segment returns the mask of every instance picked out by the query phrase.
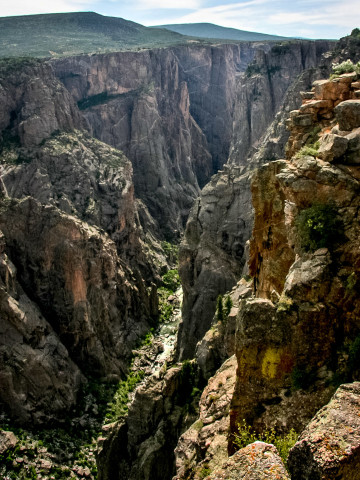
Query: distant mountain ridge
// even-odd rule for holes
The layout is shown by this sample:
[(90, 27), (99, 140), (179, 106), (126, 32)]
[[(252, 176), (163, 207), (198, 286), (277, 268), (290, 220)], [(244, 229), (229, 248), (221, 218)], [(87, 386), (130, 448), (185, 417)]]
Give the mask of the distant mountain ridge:
[(149, 48), (172, 45), (187, 41), (182, 35), (165, 29), (154, 29), (120, 18), (104, 16), (93, 12), (76, 12), (74, 13), (62, 13), (4, 17), (0, 17), (0, 57), (19, 56), (27, 55), (39, 57), (61, 56), (74, 55), (82, 53), (100, 53), (140, 48), (145, 47)]
[(153, 28), (162, 28), (184, 35), (202, 38), (223, 39), (242, 41), (274, 41), (289, 40), (291, 37), (281, 37), (281, 36), (265, 34), (256, 32), (246, 31), (233, 28), (229, 28), (210, 23), (191, 23), (187, 24), (171, 24), (154, 26)]

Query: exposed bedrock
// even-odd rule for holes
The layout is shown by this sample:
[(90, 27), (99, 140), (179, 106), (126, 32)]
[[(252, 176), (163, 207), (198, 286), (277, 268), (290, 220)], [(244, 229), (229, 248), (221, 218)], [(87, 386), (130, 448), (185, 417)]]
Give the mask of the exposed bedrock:
[(0, 310), (1, 314), (0, 331), (0, 403), (6, 405), (11, 415), (22, 423), (30, 423), (35, 424), (51, 422), (56, 417), (62, 415), (75, 405), (77, 392), (84, 379), (78, 368), (71, 359), (67, 350), (52, 327), (43, 316), (37, 305), (30, 300), (17, 281), (17, 270), (5, 252), (5, 242), (4, 235), (0, 231)]
[[(311, 83), (322, 75), (322, 70), (326, 71), (326, 61), (323, 69), (314, 68), (320, 61), (321, 55), (328, 46), (327, 42), (301, 42), (274, 47), (268, 52), (258, 51), (254, 62), (248, 66), (247, 74), (239, 76), (236, 90), (237, 94), (234, 110), (234, 134), (228, 163), (222, 172), (217, 173), (203, 190), (191, 211), (180, 251), (180, 270), (184, 291), (183, 318), (179, 331), (178, 354), (180, 358), (192, 357), (197, 343), (209, 328), (212, 320), (217, 296), (231, 289), (243, 274), (247, 274), (246, 267), (243, 272), (247, 256), (246, 243), (250, 237), (253, 224), (253, 213), (250, 186), (251, 170), (266, 162), (281, 157), (289, 135), (286, 131), (285, 120), (290, 112), (300, 101), (300, 91), (310, 88)], [(250, 158), (250, 151), (254, 154)]]
[[(240, 96), (239, 102), (254, 102), (252, 97), (242, 98), (240, 77), (257, 53), (271, 48), (268, 44), (244, 44), (238, 45), (198, 46), (187, 46), (136, 52), (125, 52), (103, 55), (87, 55), (52, 61), (56, 74), (62, 81), (80, 107), (92, 134), (101, 140), (122, 150), (133, 163), (134, 173), (135, 193), (143, 200), (158, 223), (159, 228), (166, 237), (176, 239), (183, 230), (188, 213), (195, 198), (211, 176), (227, 161), (233, 136), (233, 122), (235, 117), (241, 126), (251, 107), (242, 105), (241, 113), (237, 114), (236, 96)], [(254, 131), (249, 144), (243, 145), (242, 150), (246, 153), (257, 138), (259, 131), (263, 132), (281, 103), (280, 98), (291, 81), (301, 70), (318, 62), (321, 53), (329, 47), (328, 42), (300, 42), (290, 47), (290, 54), (277, 56), (281, 59), (272, 61), (276, 64), (271, 74), (280, 66), (282, 57), (287, 64), (282, 83), (277, 76), (270, 103), (267, 90), (263, 90), (262, 110), (249, 127)], [(260, 53), (258, 59), (262, 64), (266, 63)], [(264, 89), (261, 81), (257, 87)], [(289, 65), (289, 57), (294, 59)]]
[(10, 258), (14, 261), (18, 271), (18, 278), (24, 290), (36, 304), (69, 351), (71, 357), (81, 368), (84, 372), (101, 375), (119, 375), (126, 370), (126, 365), (136, 342), (148, 327), (147, 319), (150, 318), (149, 296), (144, 286), (141, 290), (141, 282), (118, 256), (115, 244), (95, 227), (89, 225), (53, 207), (42, 205), (30, 197), (19, 201), (3, 200), (0, 223), (6, 242)]
[(328, 404), (319, 411), (307, 426), (290, 452), (288, 462), (292, 480), (350, 480), (359, 478), (360, 436), (359, 410), (360, 406), (360, 386), (359, 382), (341, 385)]

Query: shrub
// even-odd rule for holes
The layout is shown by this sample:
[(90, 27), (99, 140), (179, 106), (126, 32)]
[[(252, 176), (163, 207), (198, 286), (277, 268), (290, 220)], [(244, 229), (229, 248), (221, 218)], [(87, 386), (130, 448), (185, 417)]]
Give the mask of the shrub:
[(305, 145), (296, 153), (296, 157), (298, 158), (309, 155), (315, 157), (317, 156), (319, 147), (319, 142), (315, 142), (317, 143)]
[(233, 305), (233, 303), (231, 297), (228, 295), (225, 300), (225, 314), (227, 317), (230, 313), (231, 309)]
[(312, 252), (320, 248), (333, 248), (343, 238), (344, 228), (342, 221), (339, 217), (336, 207), (331, 204), (315, 204), (310, 207), (301, 211), (296, 220), (296, 226), (300, 241), (301, 248), (305, 251)]
[(285, 465), (290, 450), (296, 442), (298, 435), (292, 428), (287, 435), (281, 435), (277, 433), (274, 428), (265, 430), (259, 434), (254, 431), (254, 429), (244, 421), (237, 423), (238, 433), (233, 434), (233, 442), (239, 449), (257, 441), (261, 441), (269, 444), (273, 444), (277, 449), (281, 458)]
[(309, 388), (315, 382), (316, 378), (316, 372), (308, 368), (301, 366), (296, 366), (293, 370), (291, 374), (291, 379), (292, 387), (296, 390), (301, 389), (305, 390)]
[(224, 316), (223, 301), (223, 296), (221, 295), (220, 294), (217, 298), (216, 316), (217, 320), (221, 322), (224, 321), (225, 315)]
[(173, 305), (169, 303), (168, 298), (173, 292), (169, 290), (162, 287), (158, 289), (159, 308), (158, 306), (159, 311), (159, 315), (158, 322), (161, 323), (166, 323), (170, 319), (173, 314), (174, 310), (174, 306)]
[(333, 63), (332, 66), (332, 72), (333, 72), (330, 78), (335, 78), (340, 75), (347, 73), (355, 72), (360, 73), (360, 62), (359, 62), (355, 64), (349, 59), (347, 59), (347, 60), (341, 63)]
[(177, 269), (172, 269), (167, 272), (162, 278), (164, 287), (173, 292), (177, 290), (180, 285), (180, 280), (179, 276), (178, 271)]

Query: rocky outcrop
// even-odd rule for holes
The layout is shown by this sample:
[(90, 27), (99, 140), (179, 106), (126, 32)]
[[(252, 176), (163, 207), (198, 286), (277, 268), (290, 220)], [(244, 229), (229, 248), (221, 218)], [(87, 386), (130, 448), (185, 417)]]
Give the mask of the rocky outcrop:
[[(232, 306), (229, 313), (225, 312), (223, 320), (217, 320), (216, 315), (213, 324), (196, 347), (195, 358), (204, 379), (208, 379), (215, 374), (215, 373), (227, 359), (234, 355), (235, 351), (235, 342), (236, 320), (239, 308), (239, 301), (252, 295), (252, 281), (248, 282), (242, 278), (227, 296), (230, 297)], [(227, 300), (223, 299), (222, 304)]]
[[(75, 405), (78, 390), (84, 379), (78, 368), (71, 359), (67, 350), (52, 327), (44, 317), (38, 307), (26, 294), (17, 281), (17, 270), (5, 252), (5, 240), (1, 232), (0, 241), (0, 309), (1, 315), (0, 334), (0, 402), (14, 418), (23, 423), (29, 422), (36, 424), (53, 421), (57, 416), (61, 417), (66, 412)], [(2, 431), (2, 449), (8, 446), (14, 446), (14, 437)]]
[(342, 385), (328, 404), (319, 411), (302, 433), (298, 441), (290, 452), (288, 462), (292, 480), (319, 480), (324, 479), (329, 480), (336, 479), (341, 480), (358, 478), (359, 474), (358, 470), (360, 450), (360, 424), (359, 420), (360, 384), (356, 382), (352, 384)]
[(23, 146), (30, 147), (38, 145), (54, 131), (72, 129), (83, 125), (83, 121), (75, 104), (69, 93), (60, 82), (56, 79), (50, 66), (40, 61), (30, 59), (30, 60), (7, 59), (2, 61), (0, 67), (0, 102), (2, 106), (0, 116), (0, 139), (7, 141), (18, 138)]
[[(250, 249), (249, 271), (254, 278), (254, 290), (257, 298), (242, 301), (238, 316), (236, 353), (238, 360), (237, 382), (232, 402), (231, 423), (234, 430), (238, 420), (243, 418), (260, 429), (264, 426), (276, 425), (279, 430), (287, 430), (292, 427), (300, 431), (319, 407), (328, 401), (338, 378), (352, 379), (358, 369), (355, 348), (360, 329), (358, 318), (359, 303), (354, 290), (359, 275), (358, 238), (358, 207), (359, 177), (358, 166), (346, 166), (346, 155), (338, 158), (335, 165), (316, 158), (316, 148), (313, 157), (301, 150), (289, 161), (280, 160), (264, 166), (253, 175), (252, 186), (255, 220)], [(301, 111), (291, 115), (292, 139), (303, 127), (296, 122), (302, 115)], [(328, 126), (319, 132), (320, 152)], [(336, 128), (337, 116), (325, 120)], [(348, 364), (345, 360), (349, 354), (352, 359)], [(352, 133), (356, 139), (356, 129)]]
[(200, 413), (199, 417), (196, 421), (180, 438), (175, 450), (177, 475), (173, 480), (188, 479), (199, 479), (203, 478), (202, 474), (206, 468), (212, 470), (221, 465), (227, 458), (229, 418), (230, 403), (233, 393), (235, 382), (237, 365), (235, 355), (228, 359), (208, 382), (201, 396), (199, 404)]
[(148, 326), (149, 311), (146, 302), (148, 296), (144, 288), (140, 290), (141, 284), (136, 283), (132, 273), (118, 257), (115, 244), (98, 230), (50, 206), (44, 206), (30, 198), (17, 202), (12, 202), (1, 214), (0, 224), (5, 236), (8, 250), (19, 271), (19, 278), (23, 287), (37, 303), (71, 353), (72, 358), (86, 371), (106, 375), (112, 373), (118, 375), (126, 369), (126, 363), (131, 353), (131, 349)]
[(134, 400), (130, 406), (128, 414), (125, 419), (113, 424), (104, 427), (106, 436), (99, 439), (97, 460), (99, 480), (118, 480), (122, 479), (135, 480), (141, 478), (145, 480), (159, 480), (172, 477), (174, 473), (175, 462), (174, 449), (181, 432), (192, 423), (194, 417), (190, 412), (193, 407), (191, 396), (194, 381), (192, 368), (187, 364), (180, 367), (178, 366), (158, 372), (149, 378), (136, 392)]
[(260, 442), (255, 442), (240, 450), (228, 459), (221, 469), (217, 470), (205, 478), (208, 480), (235, 480), (240, 478), (246, 480), (289, 480), (290, 478), (280, 458), (276, 449), (273, 445)]
[[(235, 104), (234, 117), (234, 136), (230, 152), (229, 164), (211, 180), (203, 190), (200, 199), (196, 201), (190, 214), (180, 252), (180, 273), (184, 289), (183, 322), (180, 326), (178, 352), (180, 359), (193, 356), (196, 344), (210, 327), (217, 296), (231, 289), (241, 275), (247, 273), (247, 268), (243, 271), (246, 260), (246, 243), (250, 237), (253, 223), (253, 213), (251, 203), (250, 178), (252, 169), (274, 158), (279, 157), (288, 138), (285, 128), (285, 119), (304, 86), (310, 87), (312, 81), (321, 75), (320, 71), (307, 71), (292, 85), (298, 75), (306, 68), (317, 64), (323, 51), (328, 47), (328, 43), (300, 44), (277, 46), (267, 53), (258, 51), (255, 63), (250, 64), (245, 74), (238, 76), (237, 87), (238, 96)], [(269, 126), (283, 101), (283, 108), (271, 126)], [(253, 153), (256, 146), (260, 147), (250, 160), (249, 152)], [(283, 99), (288, 88), (288, 95)], [(265, 143), (260, 144), (262, 137)]]
[(287, 155), (290, 159), (304, 144), (313, 145), (320, 136), (322, 141), (319, 151), (319, 157), (327, 161), (342, 163), (358, 163), (360, 155), (357, 140), (357, 132), (350, 132), (360, 126), (359, 108), (360, 102), (356, 97), (360, 87), (356, 71), (338, 76), (331, 80), (316, 81), (310, 92), (303, 92), (303, 100), (300, 110), (292, 110), (288, 123), (291, 133), (287, 147)]
[[(22, 161), (17, 164), (8, 163), (3, 166), (2, 189), (8, 196), (15, 198), (33, 197), (43, 204), (56, 206), (65, 213), (76, 216), (82, 220), (105, 230), (116, 244), (122, 258), (128, 262), (150, 280), (156, 273), (157, 268), (151, 260), (151, 255), (146, 255), (143, 246), (144, 233), (139, 225), (138, 212), (134, 191), (131, 163), (121, 152), (112, 148), (80, 131), (58, 133), (43, 141), (42, 145), (28, 150), (21, 148), (9, 150), (8, 155), (19, 155)], [(165, 260), (158, 253), (156, 262), (166, 264)]]

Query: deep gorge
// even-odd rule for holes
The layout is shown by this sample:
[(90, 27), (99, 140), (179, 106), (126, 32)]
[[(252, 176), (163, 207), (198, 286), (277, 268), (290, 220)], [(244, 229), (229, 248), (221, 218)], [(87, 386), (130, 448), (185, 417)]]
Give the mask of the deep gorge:
[[(333, 63), (348, 59), (350, 39), (338, 42), (304, 41), (175, 46), (127, 52), (79, 55), (47, 60), (0, 60), (0, 193), (0, 402), (4, 430), (46, 431), (47, 427), (84, 429), (89, 444), (73, 462), (72, 478), (148, 480), (219, 478), (212, 475), (234, 450), (229, 429), (234, 433), (243, 418), (257, 430), (273, 427), (284, 434), (294, 427), (299, 434), (319, 409), (328, 403), (339, 384), (358, 379), (358, 353), (351, 368), (345, 365), (359, 337), (357, 285), (358, 281), (357, 229), (359, 162), (357, 113), (341, 114), (356, 118), (339, 130), (337, 103), (358, 101), (358, 73), (324, 87)], [(176, 345), (171, 359), (140, 385), (125, 415), (104, 427), (98, 447), (95, 443), (104, 409), (119, 383), (136, 377), (136, 354), (151, 328), (157, 337), (163, 299), (157, 295), (167, 271), (176, 268), (174, 245), (179, 245), (179, 271), (184, 297)], [(343, 243), (306, 252), (301, 246), (294, 218), (313, 203), (325, 204), (330, 196), (343, 223)], [(70, 478), (70, 469), (31, 460), (44, 454), (34, 436), (4, 449), (16, 450), (8, 462), (1, 458), (11, 478)], [(232, 299), (225, 319), (219, 320), (217, 306), (219, 294)], [(322, 144), (313, 156), (299, 153), (303, 145)], [(343, 142), (344, 153), (338, 154), (326, 142)], [(317, 104), (301, 107), (304, 91)], [(151, 347), (160, 352), (163, 343), (155, 339)], [(170, 291), (164, 301), (177, 302)], [(16, 462), (22, 450), (28, 460)], [(309, 95), (314, 81), (318, 81), (314, 94)], [(351, 59), (359, 61), (358, 47)]]

